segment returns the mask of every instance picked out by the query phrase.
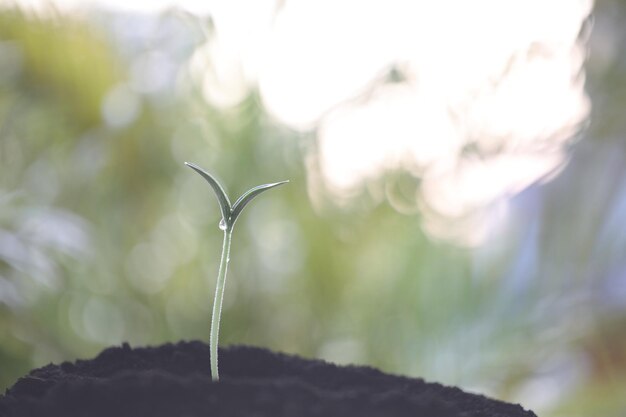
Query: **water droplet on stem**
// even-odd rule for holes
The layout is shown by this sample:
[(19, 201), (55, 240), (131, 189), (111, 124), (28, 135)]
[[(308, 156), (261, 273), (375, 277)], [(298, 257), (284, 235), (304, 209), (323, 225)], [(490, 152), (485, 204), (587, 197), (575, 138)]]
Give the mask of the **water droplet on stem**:
[(227, 224), (225, 218), (222, 218), (220, 221), (218, 226), (219, 228), (220, 229), (224, 231), (227, 229)]

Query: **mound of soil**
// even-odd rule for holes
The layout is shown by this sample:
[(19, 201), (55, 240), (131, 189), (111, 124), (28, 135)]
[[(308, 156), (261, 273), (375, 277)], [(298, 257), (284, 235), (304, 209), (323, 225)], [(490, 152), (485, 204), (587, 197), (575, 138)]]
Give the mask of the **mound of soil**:
[(106, 417), (212, 417), (401, 417), (537, 417), (534, 413), (519, 406), (464, 392), (459, 389), (416, 379), (386, 374), (370, 367), (338, 366), (317, 360), (310, 360), (254, 347), (234, 346), (220, 349), (220, 382), (212, 382), (210, 375), (209, 346), (201, 342), (194, 341), (143, 348), (131, 348), (128, 344), (106, 349), (94, 359), (50, 365), (34, 370), (16, 382), (0, 399), (0, 416), (13, 417)]

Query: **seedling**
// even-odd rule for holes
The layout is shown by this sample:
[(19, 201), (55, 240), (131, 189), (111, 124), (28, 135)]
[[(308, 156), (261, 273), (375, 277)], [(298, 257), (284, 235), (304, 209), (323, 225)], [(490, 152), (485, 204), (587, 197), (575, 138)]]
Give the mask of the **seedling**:
[(222, 216), (219, 227), (224, 233), (224, 238), (215, 294), (212, 315), (210, 335), (210, 353), (211, 371), (212, 379), (215, 381), (219, 380), (218, 363), (218, 346), (219, 326), (221, 314), (223, 297), (228, 264), (230, 259), (229, 255), (233, 229), (237, 219), (246, 205), (254, 198), (265, 191), (290, 181), (285, 181), (257, 186), (249, 190), (239, 197), (232, 206), (223, 188), (217, 180), (210, 174), (198, 166), (192, 163), (185, 162), (186, 165), (193, 169), (203, 177), (211, 186), (218, 200)]

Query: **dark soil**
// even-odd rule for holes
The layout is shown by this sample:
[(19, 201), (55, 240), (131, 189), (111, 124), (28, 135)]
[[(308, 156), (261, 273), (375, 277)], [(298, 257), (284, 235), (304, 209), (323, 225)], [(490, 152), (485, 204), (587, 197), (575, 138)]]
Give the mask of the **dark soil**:
[(34, 370), (16, 382), (0, 399), (0, 417), (58, 416), (69, 417), (212, 417), (352, 417), (537, 417), (534, 413), (515, 405), (464, 392), (459, 389), (399, 376), (389, 375), (368, 367), (342, 367), (316, 360), (308, 360), (255, 347), (237, 346), (220, 349), (220, 382), (212, 382), (210, 375), (209, 348), (202, 342), (182, 342), (147, 348), (132, 348), (127, 345), (106, 349), (94, 359), (50, 365)]

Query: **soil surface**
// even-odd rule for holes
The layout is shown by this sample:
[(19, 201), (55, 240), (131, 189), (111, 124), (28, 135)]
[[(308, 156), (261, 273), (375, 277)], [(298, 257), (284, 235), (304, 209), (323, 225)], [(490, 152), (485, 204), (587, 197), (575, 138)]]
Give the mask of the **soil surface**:
[(19, 380), (0, 397), (0, 416), (5, 417), (79, 417), (213, 417), (434, 417), (537, 417), (534, 413), (519, 406), (464, 392), (459, 389), (416, 379), (386, 374), (370, 367), (338, 366), (317, 360), (310, 360), (254, 347), (234, 346), (220, 349), (220, 382), (212, 382), (210, 375), (209, 346), (195, 341), (144, 348), (132, 348), (126, 344), (104, 350), (94, 359), (50, 365), (34, 370)]

